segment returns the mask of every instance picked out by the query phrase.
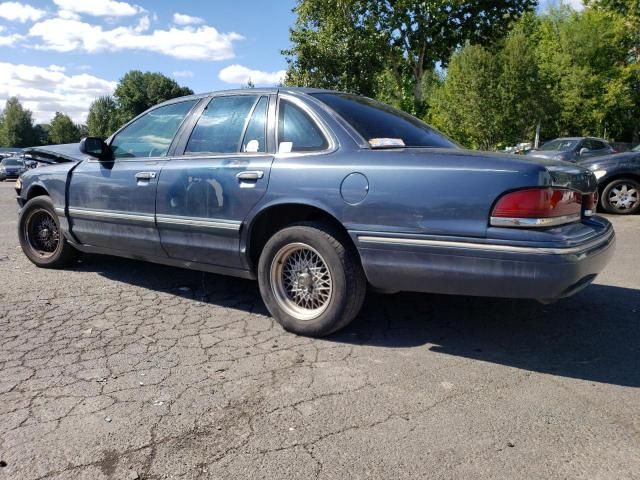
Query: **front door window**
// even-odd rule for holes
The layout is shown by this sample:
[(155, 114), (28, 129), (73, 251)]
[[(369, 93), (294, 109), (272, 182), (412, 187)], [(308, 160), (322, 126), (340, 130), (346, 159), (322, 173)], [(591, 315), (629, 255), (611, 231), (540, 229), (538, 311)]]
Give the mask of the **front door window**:
[(185, 117), (197, 102), (197, 100), (191, 100), (182, 102), (171, 104), (154, 109), (128, 125), (115, 136), (111, 144), (111, 148), (115, 158), (156, 157), (161, 157), (166, 155), (173, 140)]

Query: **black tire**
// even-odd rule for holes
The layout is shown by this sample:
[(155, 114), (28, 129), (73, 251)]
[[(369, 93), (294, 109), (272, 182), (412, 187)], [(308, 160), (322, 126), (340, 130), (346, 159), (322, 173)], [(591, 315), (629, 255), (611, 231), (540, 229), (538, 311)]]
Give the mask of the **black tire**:
[[(628, 215), (626, 214), (633, 214), (640, 211), (640, 183), (634, 179), (626, 178), (620, 178), (612, 181), (606, 185), (602, 193), (600, 200), (601, 207), (608, 213)], [(615, 190), (622, 190), (626, 188), (627, 192), (635, 190), (628, 198), (631, 203), (629, 207), (625, 207), (623, 203), (616, 204), (614, 200), (616, 196)]]
[[(365, 297), (367, 283), (357, 253), (344, 235), (321, 223), (301, 223), (284, 228), (273, 235), (268, 241), (261, 254), (258, 267), (258, 278), (261, 294), (267, 308), (272, 315), (286, 330), (300, 335), (316, 337), (326, 336), (348, 325), (360, 311)], [(308, 269), (297, 274), (295, 284), (289, 280), (289, 285), (301, 292), (306, 289), (307, 294), (313, 297), (316, 286), (329, 281), (331, 286), (326, 298), (317, 302), (323, 304), (318, 309), (309, 309), (296, 305), (296, 299), (286, 295), (286, 276), (285, 271), (294, 261), (288, 259), (295, 255), (309, 255), (312, 259), (315, 252), (321, 262), (313, 264), (326, 266), (326, 268), (313, 268), (319, 280), (309, 280)], [(306, 275), (307, 286), (300, 288), (303, 275)], [(292, 312), (292, 308), (299, 308), (302, 313)], [(309, 314), (312, 318), (301, 318)], [(289, 251), (289, 257), (283, 257)]]
[(68, 243), (61, 230), (59, 220), (51, 200), (48, 196), (38, 196), (28, 201), (20, 212), (18, 223), (18, 234), (21, 247), (28, 259), (38, 267), (47, 268), (60, 268), (71, 264), (77, 257), (78, 251)]

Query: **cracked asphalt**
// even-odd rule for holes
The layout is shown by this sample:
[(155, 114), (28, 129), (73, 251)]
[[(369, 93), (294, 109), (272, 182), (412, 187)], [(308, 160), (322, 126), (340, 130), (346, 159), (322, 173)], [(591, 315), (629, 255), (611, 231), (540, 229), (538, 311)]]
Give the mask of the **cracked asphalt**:
[(612, 218), (619, 236), (616, 257), (594, 285), (572, 298), (547, 306), (525, 301), (405, 294), (389, 296), (369, 294), (362, 313), (348, 329), (321, 341), (287, 334), (268, 316), (254, 282), (107, 257), (85, 256), (75, 267), (62, 271), (40, 270), (29, 263), (18, 247), (13, 183), (0, 183), (0, 479), (330, 479), (501, 478), (623, 479), (640, 478), (640, 216)]

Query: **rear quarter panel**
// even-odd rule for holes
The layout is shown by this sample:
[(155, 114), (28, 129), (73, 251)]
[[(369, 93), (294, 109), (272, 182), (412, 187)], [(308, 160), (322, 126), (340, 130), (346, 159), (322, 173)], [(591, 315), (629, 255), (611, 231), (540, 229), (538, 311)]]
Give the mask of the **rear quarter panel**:
[[(486, 235), (491, 208), (498, 195), (508, 190), (527, 186), (548, 185), (552, 180), (545, 168), (538, 164), (507, 157), (497, 158), (475, 154), (462, 150), (433, 149), (416, 151), (384, 151), (362, 150), (286, 158), (277, 157), (273, 164), (268, 193), (262, 204), (285, 203), (306, 203), (320, 207), (332, 214), (350, 231), (362, 231), (480, 237)], [(341, 193), (341, 186), (345, 178), (353, 173), (363, 174), (368, 179), (368, 190), (363, 200), (355, 204), (347, 203)]]

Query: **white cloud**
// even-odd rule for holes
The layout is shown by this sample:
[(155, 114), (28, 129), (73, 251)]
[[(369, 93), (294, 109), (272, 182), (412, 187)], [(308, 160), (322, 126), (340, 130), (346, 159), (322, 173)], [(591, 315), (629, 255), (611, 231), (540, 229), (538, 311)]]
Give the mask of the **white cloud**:
[(178, 25), (197, 25), (205, 23), (203, 18), (191, 16), (186, 14), (174, 13), (173, 18), (173, 22)]
[(192, 71), (188, 70), (182, 70), (180, 71), (175, 71), (171, 74), (175, 77), (190, 78), (191, 78), (195, 75), (194, 74)]
[(145, 34), (150, 25), (149, 18), (145, 15), (135, 27), (118, 27), (109, 29), (72, 19), (53, 18), (34, 24), (29, 31), (29, 36), (41, 39), (41, 43), (34, 46), (39, 49), (63, 52), (80, 51), (91, 53), (107, 51), (138, 50), (155, 52), (181, 59), (200, 60), (222, 60), (234, 57), (233, 42), (244, 38), (235, 32), (221, 33), (212, 26), (188, 27), (172, 27), (168, 30), (154, 30)]
[(36, 21), (43, 17), (46, 13), (45, 11), (22, 3), (9, 1), (7, 2), (0, 3), (0, 17), (12, 21), (18, 21), (22, 23), (29, 21)]
[(274, 72), (266, 72), (258, 70), (253, 70), (241, 65), (235, 64), (224, 68), (220, 71), (218, 77), (223, 81), (227, 83), (239, 85), (245, 84), (250, 80), (255, 84), (277, 84), (283, 81), (286, 71), (282, 70)]
[(24, 36), (17, 34), (12, 34), (10, 35), (0, 35), (0, 46), (14, 46), (18, 41), (23, 39), (25, 37)]
[(115, 17), (136, 15), (144, 10), (141, 7), (120, 1), (110, 0), (53, 0), (55, 4), (59, 7), (61, 11), (73, 14), (84, 14), (94, 16), (110, 16)]
[(92, 101), (99, 96), (110, 94), (115, 90), (116, 83), (84, 73), (76, 75), (68, 75), (64, 73), (64, 67), (53, 65), (45, 67), (0, 62), (0, 103), (4, 104), (9, 97), (17, 96), (23, 105), (33, 112), (35, 121), (39, 123), (50, 121), (57, 110), (66, 113), (76, 122), (85, 122), (89, 107)]

